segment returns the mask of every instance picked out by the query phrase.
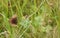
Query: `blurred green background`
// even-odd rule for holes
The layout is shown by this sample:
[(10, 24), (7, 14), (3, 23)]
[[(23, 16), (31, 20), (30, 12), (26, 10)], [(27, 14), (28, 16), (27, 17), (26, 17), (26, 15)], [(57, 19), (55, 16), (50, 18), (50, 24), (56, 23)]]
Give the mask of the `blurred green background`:
[[(60, 0), (0, 0), (0, 38), (60, 38)], [(12, 17), (12, 16), (16, 15), (17, 15), (17, 23), (18, 24), (14, 25), (10, 22), (9, 22)]]

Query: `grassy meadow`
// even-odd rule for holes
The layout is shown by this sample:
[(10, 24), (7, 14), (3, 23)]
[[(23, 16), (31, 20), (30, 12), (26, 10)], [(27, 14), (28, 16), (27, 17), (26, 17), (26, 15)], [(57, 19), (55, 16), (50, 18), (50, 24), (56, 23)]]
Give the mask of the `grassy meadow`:
[(60, 0), (0, 0), (0, 38), (60, 38)]

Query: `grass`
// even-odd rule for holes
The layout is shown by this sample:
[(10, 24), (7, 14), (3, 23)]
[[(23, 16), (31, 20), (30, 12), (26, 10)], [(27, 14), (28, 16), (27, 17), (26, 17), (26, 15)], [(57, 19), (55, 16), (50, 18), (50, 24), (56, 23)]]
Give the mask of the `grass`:
[[(60, 0), (0, 0), (0, 38), (60, 38), (60, 5), (59, 7), (60, 3)], [(12, 23), (11, 25), (10, 19), (12, 19), (12, 15), (13, 17), (16, 13), (17, 17), (17, 24), (13, 25)]]

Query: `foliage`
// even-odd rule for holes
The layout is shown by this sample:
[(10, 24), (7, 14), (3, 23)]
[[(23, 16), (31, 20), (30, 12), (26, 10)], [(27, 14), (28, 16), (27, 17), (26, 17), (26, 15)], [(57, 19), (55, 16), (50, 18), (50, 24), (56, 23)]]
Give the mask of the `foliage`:
[[(60, 38), (60, 5), (59, 7), (60, 3), (60, 0), (0, 0), (0, 38)], [(10, 22), (9, 23), (10, 17), (11, 19), (14, 14), (18, 15), (17, 16), (17, 26), (13, 25), (13, 27)]]

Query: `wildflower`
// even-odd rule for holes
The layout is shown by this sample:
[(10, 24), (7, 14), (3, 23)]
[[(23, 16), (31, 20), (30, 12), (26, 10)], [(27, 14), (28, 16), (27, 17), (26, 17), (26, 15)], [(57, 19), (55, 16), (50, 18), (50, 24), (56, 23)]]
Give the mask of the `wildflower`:
[(12, 16), (10, 20), (9, 20), (11, 25), (14, 26), (18, 25), (17, 24), (17, 15), (16, 14)]

